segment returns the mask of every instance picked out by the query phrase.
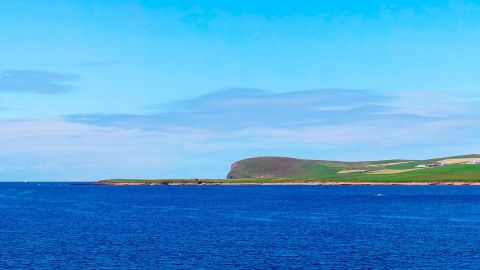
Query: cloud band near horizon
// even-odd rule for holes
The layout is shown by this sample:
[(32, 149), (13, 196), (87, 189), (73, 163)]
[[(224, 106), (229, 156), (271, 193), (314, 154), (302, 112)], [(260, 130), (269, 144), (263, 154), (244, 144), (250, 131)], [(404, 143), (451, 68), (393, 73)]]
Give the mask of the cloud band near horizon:
[(71, 115), (54, 119), (13, 119), (1, 121), (0, 147), (4, 149), (0, 157), (4, 164), (0, 169), (3, 180), (23, 178), (25, 174), (45, 180), (53, 178), (78, 180), (117, 177), (172, 177), (179, 178), (202, 177), (223, 177), (232, 161), (252, 156), (288, 156), (317, 159), (356, 160), (400, 158), (417, 158), (478, 152), (480, 146), (477, 139), (480, 134), (480, 124), (477, 100), (457, 94), (445, 98), (444, 93), (389, 95), (370, 90), (326, 89), (281, 93), (252, 89), (228, 89), (186, 100), (154, 106), (151, 113), (141, 114), (102, 114)]

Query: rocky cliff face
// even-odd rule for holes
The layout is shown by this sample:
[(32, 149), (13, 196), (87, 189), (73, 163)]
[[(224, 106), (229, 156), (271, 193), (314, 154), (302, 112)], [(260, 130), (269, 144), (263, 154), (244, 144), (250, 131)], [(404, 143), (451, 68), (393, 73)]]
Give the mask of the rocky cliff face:
[(241, 160), (233, 163), (227, 177), (228, 179), (251, 178), (271, 178), (292, 176), (301, 174), (303, 171), (303, 160), (283, 157), (257, 157)]
[(235, 179), (236, 172), (238, 167), (238, 163), (240, 162), (234, 162), (231, 166), (229, 173), (227, 175), (227, 179)]

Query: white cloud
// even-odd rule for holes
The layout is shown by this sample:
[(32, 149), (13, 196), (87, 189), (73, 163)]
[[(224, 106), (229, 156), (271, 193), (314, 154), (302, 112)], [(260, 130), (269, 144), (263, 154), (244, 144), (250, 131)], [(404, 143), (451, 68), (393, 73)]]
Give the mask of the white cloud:
[(7, 71), (0, 72), (0, 92), (25, 92), (43, 94), (53, 94), (69, 92), (73, 90), (72, 84), (80, 78), (77, 75), (55, 72), (36, 70), (9, 70)]

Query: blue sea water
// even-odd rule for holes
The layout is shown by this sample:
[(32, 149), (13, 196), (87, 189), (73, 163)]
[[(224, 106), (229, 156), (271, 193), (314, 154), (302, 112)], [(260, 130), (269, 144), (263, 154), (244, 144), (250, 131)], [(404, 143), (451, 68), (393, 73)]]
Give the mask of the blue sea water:
[(391, 269), (395, 268), (438, 269), (480, 268), (480, 187), (426, 186), (180, 186), (110, 186), (74, 185), (62, 183), (22, 184), (0, 183), (0, 269), (332, 269)]

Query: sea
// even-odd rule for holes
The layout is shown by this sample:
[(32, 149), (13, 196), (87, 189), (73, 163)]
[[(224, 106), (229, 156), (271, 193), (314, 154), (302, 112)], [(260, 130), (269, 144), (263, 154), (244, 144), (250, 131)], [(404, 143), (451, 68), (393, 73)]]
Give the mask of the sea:
[(73, 183), (2, 183), (0, 187), (0, 269), (480, 269), (480, 187), (476, 186), (107, 186)]

